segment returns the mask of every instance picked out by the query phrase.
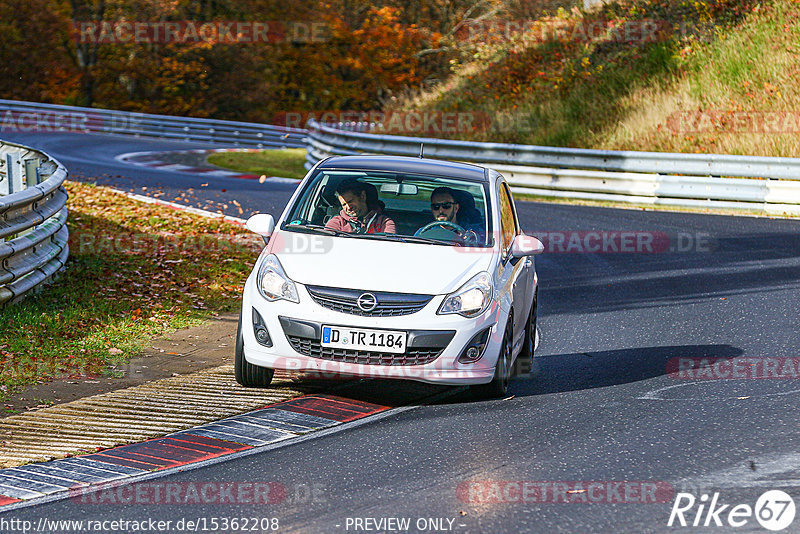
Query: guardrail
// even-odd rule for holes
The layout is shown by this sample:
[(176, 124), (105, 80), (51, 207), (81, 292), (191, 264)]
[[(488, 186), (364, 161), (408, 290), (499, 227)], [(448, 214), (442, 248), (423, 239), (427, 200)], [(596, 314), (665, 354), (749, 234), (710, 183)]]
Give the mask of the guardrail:
[(541, 196), (699, 207), (746, 208), (775, 213), (800, 213), (800, 159), (746, 156), (596, 150), (478, 142), (371, 134), (360, 131), (364, 125), (358, 124), (323, 125), (311, 120), (309, 126), (306, 169), (329, 155), (350, 155), (366, 153), (417, 156), (424, 142), (424, 157), (471, 162), (491, 167), (502, 173), (510, 183), (513, 192)]
[(54, 132), (59, 131), (112, 134), (159, 138), (184, 141), (197, 141), (253, 148), (302, 148), (306, 146), (306, 130), (279, 126), (240, 122), (127, 112), (94, 108), (67, 106), (8, 100), (0, 100), (0, 131)]
[(49, 280), (62, 269), (68, 257), (67, 196), (63, 183), (68, 174), (64, 166), (43, 152), (21, 145), (0, 141), (0, 307), (18, 301), (31, 291)]

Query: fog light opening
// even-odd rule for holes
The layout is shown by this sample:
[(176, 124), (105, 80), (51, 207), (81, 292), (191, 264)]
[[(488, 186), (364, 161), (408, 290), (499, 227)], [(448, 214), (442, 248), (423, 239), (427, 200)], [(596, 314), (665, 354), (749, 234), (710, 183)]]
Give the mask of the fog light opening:
[(468, 364), (475, 363), (482, 357), (485, 348), (487, 344), (491, 327), (488, 327), (477, 334), (470, 340), (462, 352), (458, 359), (458, 363)]
[(256, 309), (254, 307), (253, 310), (252, 319), (255, 337), (258, 343), (267, 347), (272, 347), (272, 342), (270, 336), (263, 319)]
[(263, 345), (271, 345), (271, 340), (268, 333), (266, 329), (262, 328), (257, 328), (255, 332), (255, 336), (257, 341)]

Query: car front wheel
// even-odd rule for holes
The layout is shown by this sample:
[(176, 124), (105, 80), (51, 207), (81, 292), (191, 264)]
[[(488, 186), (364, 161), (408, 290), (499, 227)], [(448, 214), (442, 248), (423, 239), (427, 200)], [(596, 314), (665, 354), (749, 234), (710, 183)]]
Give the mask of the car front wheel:
[(235, 378), (238, 383), (247, 387), (266, 387), (270, 385), (274, 374), (274, 370), (269, 368), (253, 365), (246, 360), (244, 353), (244, 345), (242, 327), (242, 316), (240, 315), (237, 330), (237, 334), (235, 348)]
[(509, 317), (506, 327), (499, 355), (498, 356), (492, 381), (486, 384), (482, 384), (471, 386), (477, 398), (488, 399), (502, 397), (507, 395), (510, 377), (509, 368), (512, 356), (513, 345), (513, 318)]

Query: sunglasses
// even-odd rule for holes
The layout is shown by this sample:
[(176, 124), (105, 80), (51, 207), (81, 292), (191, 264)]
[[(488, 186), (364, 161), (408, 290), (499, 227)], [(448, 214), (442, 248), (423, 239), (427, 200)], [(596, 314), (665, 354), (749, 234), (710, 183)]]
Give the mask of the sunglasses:
[(451, 208), (453, 206), (454, 202), (444, 202), (442, 203), (433, 203), (431, 204), (431, 208), (433, 211), (437, 211), (441, 208), (446, 210)]

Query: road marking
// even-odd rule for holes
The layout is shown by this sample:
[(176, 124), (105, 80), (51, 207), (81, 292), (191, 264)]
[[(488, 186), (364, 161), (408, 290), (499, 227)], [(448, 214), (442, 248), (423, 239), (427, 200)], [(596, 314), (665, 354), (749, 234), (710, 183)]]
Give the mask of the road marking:
[[(169, 159), (171, 155), (180, 154), (194, 154), (228, 152), (250, 152), (255, 151), (248, 149), (197, 149), (193, 150), (131, 152), (118, 155), (114, 158), (121, 163), (138, 166), (143, 166), (160, 170), (193, 174), (200, 174), (204, 176), (212, 176), (254, 180), (261, 178), (257, 175), (227, 170), (214, 167), (200, 167), (168, 162), (161, 159)], [(278, 177), (267, 177), (266, 181), (277, 183), (287, 183), (298, 184), (301, 180), (292, 178)]]
[[(667, 386), (655, 389), (648, 392), (641, 396), (635, 398), (639, 400), (670, 401), (701, 400), (705, 401), (724, 400), (741, 400), (742, 395), (718, 396), (684, 397), (666, 398), (659, 396), (661, 392), (676, 388), (702, 384), (709, 384), (708, 380), (683, 383)], [(800, 393), (800, 389), (795, 389), (787, 391), (773, 393), (755, 394), (757, 395), (750, 394), (746, 398), (757, 398), (783, 396)]]

